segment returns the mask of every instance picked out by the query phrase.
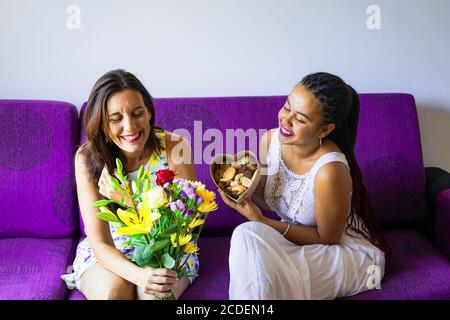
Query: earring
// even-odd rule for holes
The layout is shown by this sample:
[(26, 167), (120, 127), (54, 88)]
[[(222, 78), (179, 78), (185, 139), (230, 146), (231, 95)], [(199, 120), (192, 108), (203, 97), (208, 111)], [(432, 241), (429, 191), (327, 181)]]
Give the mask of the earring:
[(320, 148), (322, 148), (322, 137), (320, 137)]

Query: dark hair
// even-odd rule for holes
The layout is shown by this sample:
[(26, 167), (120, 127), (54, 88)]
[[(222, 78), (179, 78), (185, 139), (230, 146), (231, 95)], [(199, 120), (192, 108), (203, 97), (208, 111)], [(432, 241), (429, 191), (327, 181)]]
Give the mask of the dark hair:
[(356, 91), (337, 76), (327, 73), (317, 73), (306, 76), (298, 85), (302, 85), (318, 99), (323, 105), (323, 110), (324, 126), (331, 123), (335, 124), (334, 130), (326, 137), (334, 142), (346, 156), (349, 165), (353, 186), (350, 215), (349, 215), (345, 231), (348, 235), (348, 229), (350, 228), (355, 232), (362, 235), (381, 250), (387, 254), (389, 251), (389, 247), (383, 235), (381, 228), (377, 222), (375, 210), (363, 181), (362, 175), (354, 154), (354, 149), (356, 138), (360, 107), (359, 97)]
[(156, 135), (155, 130), (161, 131), (162, 129), (155, 126), (155, 114), (153, 100), (150, 94), (139, 80), (133, 74), (121, 69), (109, 71), (97, 80), (90, 94), (85, 112), (83, 118), (83, 124), (87, 139), (85, 143), (80, 146), (80, 153), (86, 158), (88, 171), (93, 180), (97, 183), (103, 169), (105, 165), (112, 175), (116, 166), (115, 158), (120, 158), (125, 168), (127, 162), (126, 158), (121, 149), (107, 139), (105, 133), (108, 129), (107, 112), (107, 104), (108, 100), (112, 94), (125, 89), (130, 89), (138, 91), (142, 96), (145, 106), (150, 114), (150, 134), (145, 146), (154, 152), (160, 153), (161, 149), (161, 142)]

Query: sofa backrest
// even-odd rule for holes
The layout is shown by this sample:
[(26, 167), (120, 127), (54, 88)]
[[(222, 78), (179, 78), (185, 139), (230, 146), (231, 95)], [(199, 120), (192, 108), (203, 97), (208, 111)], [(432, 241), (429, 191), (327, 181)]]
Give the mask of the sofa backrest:
[(408, 223), (415, 223), (425, 218), (426, 212), (425, 185), (425, 174), (420, 137), (419, 125), (414, 96), (407, 94), (360, 94), (361, 108), (355, 152), (360, 167), (362, 171), (364, 180), (381, 222), (385, 225), (396, 225)]
[[(405, 94), (361, 94), (361, 112), (355, 153), (371, 197), (376, 207), (379, 219), (385, 225), (392, 225), (398, 223), (415, 222), (423, 218), (425, 213), (424, 171), (417, 115), (413, 96)], [(267, 130), (277, 127), (277, 115), (287, 96), (267, 96), (261, 97), (184, 98), (173, 98), (155, 99), (156, 124), (171, 132), (175, 131), (190, 141), (197, 156), (195, 168), (198, 179), (206, 184), (210, 190), (217, 190), (210, 177), (208, 158), (202, 154), (210, 152), (215, 143), (223, 144), (223, 153), (234, 153), (246, 148), (258, 153), (246, 138), (244, 146), (239, 146), (236, 139), (233, 148), (226, 140), (226, 130), (231, 129), (236, 133), (236, 129), (241, 129), (249, 134), (263, 134), (259, 130)], [(224, 204), (218, 196), (219, 210), (210, 214), (204, 232), (212, 234), (228, 234), (239, 224), (246, 220)], [(208, 135), (208, 129), (219, 129), (223, 134), (223, 140), (217, 141), (213, 131)], [(187, 130), (179, 132), (181, 128)], [(81, 139), (85, 138), (81, 132)]]
[(78, 118), (76, 106), (65, 102), (22, 100), (0, 100), (0, 128), (2, 135), (0, 142), (0, 175), (1, 179), (0, 188), (0, 238), (11, 237), (33, 237), (48, 238), (65, 237), (74, 235), (78, 229), (76, 192), (74, 176), (73, 156), (78, 139)]

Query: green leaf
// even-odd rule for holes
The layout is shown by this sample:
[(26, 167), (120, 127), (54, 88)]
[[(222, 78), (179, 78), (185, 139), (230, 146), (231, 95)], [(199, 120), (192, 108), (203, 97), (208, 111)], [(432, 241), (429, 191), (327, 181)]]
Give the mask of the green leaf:
[(153, 256), (153, 252), (151, 251), (152, 243), (148, 244), (147, 244), (144, 249), (142, 254), (142, 258), (145, 262), (146, 264), (151, 260)]
[(101, 211), (97, 212), (97, 217), (105, 221), (117, 223), (121, 223), (120, 219), (115, 215), (112, 212), (108, 211)]
[(133, 254), (132, 261), (133, 261), (137, 264), (142, 267), (146, 266), (146, 264), (143, 258), (143, 252), (145, 249), (146, 245), (145, 243), (141, 245), (135, 245), (135, 248)]
[(170, 242), (170, 240), (168, 239), (164, 239), (155, 242), (150, 249), (153, 252), (155, 252), (162, 249), (167, 246)]
[(114, 202), (113, 200), (103, 199), (98, 201), (97, 201), (92, 204), (93, 207), (96, 208), (103, 206), (105, 206), (109, 204), (110, 203)]
[(116, 158), (116, 164), (118, 176), (120, 178), (124, 177), (123, 176), (123, 165), (120, 159), (118, 158)]
[(169, 235), (170, 237), (170, 234), (177, 232), (178, 228), (177, 224), (175, 223), (173, 224), (161, 232), (160, 236), (161, 236), (165, 237)]
[(159, 262), (155, 256), (149, 261), (148, 261), (146, 266), (152, 267), (155, 268), (160, 268), (161, 266)]
[(144, 173), (144, 165), (141, 165), (138, 172), (137, 179), (140, 183), (140, 179), (141, 180)]
[(137, 235), (132, 235), (130, 239), (128, 241), (131, 246), (146, 245), (146, 242), (144, 237), (143, 239), (143, 234), (135, 234)]
[(150, 182), (147, 178), (144, 182), (143, 191), (145, 193), (147, 193), (150, 189)]
[(171, 254), (166, 253), (164, 254), (163, 254), (161, 258), (163, 266), (168, 269), (170, 269), (174, 268), (175, 264), (175, 260), (169, 255)]
[(116, 190), (117, 190), (121, 189), (119, 181), (118, 182), (117, 178), (113, 177), (111, 177), (111, 180), (113, 184), (113, 188)]

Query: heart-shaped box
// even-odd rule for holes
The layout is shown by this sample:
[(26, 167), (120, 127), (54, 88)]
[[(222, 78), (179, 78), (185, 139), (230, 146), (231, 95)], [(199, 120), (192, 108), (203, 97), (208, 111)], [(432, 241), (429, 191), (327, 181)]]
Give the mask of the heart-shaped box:
[[(210, 175), (216, 186), (220, 189), (232, 200), (238, 203), (241, 203), (245, 197), (251, 196), (256, 189), (261, 177), (261, 166), (255, 154), (248, 150), (244, 150), (234, 155), (226, 154), (217, 154), (212, 160), (210, 166)], [(228, 187), (228, 189), (232, 188), (235, 192), (224, 190), (224, 188), (228, 183), (233, 184), (233, 187)], [(227, 177), (223, 177), (225, 173)], [(243, 192), (242, 189), (246, 189)], [(235, 170), (229, 169), (234, 168)]]

